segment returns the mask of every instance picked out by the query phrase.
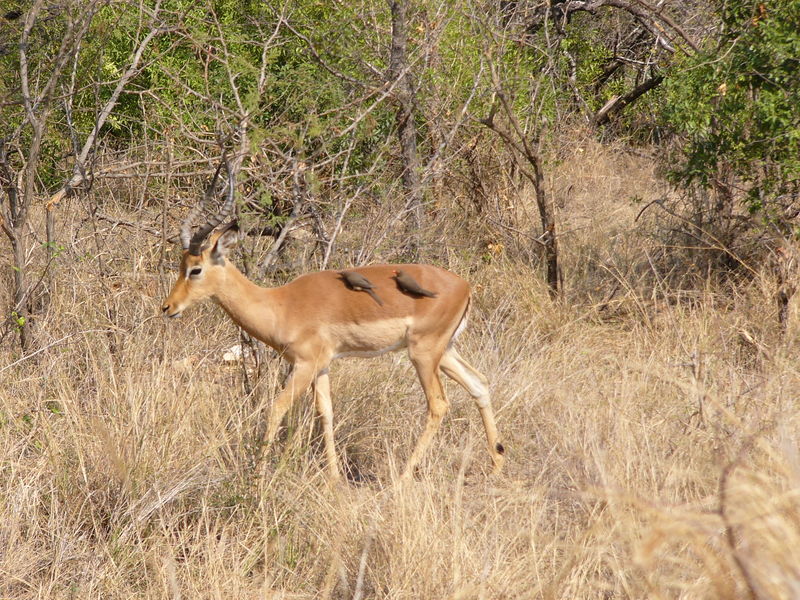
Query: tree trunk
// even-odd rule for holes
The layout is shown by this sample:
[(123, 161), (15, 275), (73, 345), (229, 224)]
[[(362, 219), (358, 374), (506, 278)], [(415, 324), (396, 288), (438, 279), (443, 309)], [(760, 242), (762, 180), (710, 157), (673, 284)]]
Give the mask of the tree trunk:
[[(488, 117), (480, 120), (481, 123), (496, 133), (516, 156), (523, 156), (530, 168), (518, 163), (520, 171), (533, 186), (543, 234), (537, 241), (543, 246), (546, 277), (549, 293), (552, 299), (559, 298), (561, 291), (561, 284), (559, 271), (556, 223), (551, 204), (548, 201), (544, 185), (543, 170), (538, 136), (531, 137), (523, 130), (504, 93), (498, 90), (497, 101), (493, 106)], [(495, 122), (495, 115), (500, 106), (508, 118), (511, 128), (507, 130)]]
[(23, 353), (27, 352), (29, 345), (28, 329), (29, 325), (28, 320), (30, 316), (30, 311), (28, 307), (26, 274), (25, 263), (25, 250), (23, 234), (21, 230), (14, 227), (14, 237), (12, 241), (12, 254), (14, 266), (14, 288), (13, 301), (14, 309), (12, 317), (16, 322), (16, 326), (19, 334), (20, 347)]
[(396, 82), (394, 95), (397, 105), (396, 119), (403, 166), (402, 183), (406, 198), (405, 209), (407, 213), (406, 224), (408, 244), (406, 249), (416, 257), (419, 251), (419, 233), (424, 224), (424, 212), (422, 200), (414, 109), (415, 97), (409, 71), (407, 55), (407, 18), (406, 14), (407, 4), (406, 0), (390, 0), (392, 27), (392, 39), (389, 70), (390, 81)]
[(560, 291), (558, 252), (556, 230), (556, 222), (547, 198), (543, 178), (543, 173), (540, 155), (538, 149), (526, 152), (526, 157), (533, 168), (534, 174), (533, 181), (535, 196), (543, 232), (541, 241), (544, 247), (546, 278), (551, 298), (559, 297)]
[(30, 344), (30, 338), (29, 333), (31, 325), (30, 321), (33, 310), (33, 304), (27, 281), (26, 241), (25, 232), (27, 224), (29, 209), (33, 202), (35, 191), (36, 172), (44, 133), (44, 122), (47, 117), (46, 111), (42, 111), (41, 119), (37, 120), (30, 120), (33, 133), (25, 167), (25, 177), (21, 196), (18, 189), (13, 195), (9, 195), (10, 212), (13, 235), (11, 239), (14, 275), (14, 313), (13, 317), (17, 322), (17, 327), (19, 334), (20, 347), (24, 353), (28, 351)]

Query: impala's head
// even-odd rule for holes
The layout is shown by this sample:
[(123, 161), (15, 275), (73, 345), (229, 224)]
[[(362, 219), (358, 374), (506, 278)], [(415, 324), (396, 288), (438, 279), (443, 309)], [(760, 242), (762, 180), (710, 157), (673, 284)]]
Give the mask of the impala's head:
[(187, 308), (198, 301), (214, 296), (225, 282), (226, 257), (230, 249), (237, 243), (239, 232), (237, 223), (232, 221), (210, 236), (207, 243), (200, 247), (198, 255), (193, 254), (188, 250), (184, 251), (180, 264), (178, 278), (162, 307), (164, 315), (170, 317), (177, 317)]
[[(238, 238), (238, 227), (234, 220), (212, 234), (214, 230), (234, 209), (234, 180), (230, 166), (224, 155), (223, 160), (217, 169), (213, 179), (205, 194), (203, 201), (196, 206), (182, 223), (180, 231), (183, 253), (178, 278), (169, 295), (162, 305), (162, 310), (165, 316), (176, 317), (184, 310), (197, 301), (213, 296), (223, 283), (226, 263), (225, 257)], [(225, 164), (229, 177), (227, 197), (218, 214), (210, 219), (192, 234), (192, 228), (204, 205), (209, 203), (213, 196), (221, 168)]]

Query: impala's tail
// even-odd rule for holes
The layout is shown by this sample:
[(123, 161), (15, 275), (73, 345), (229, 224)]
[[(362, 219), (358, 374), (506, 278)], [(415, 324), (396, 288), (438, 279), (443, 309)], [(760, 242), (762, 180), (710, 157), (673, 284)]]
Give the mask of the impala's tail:
[(471, 296), (468, 295), (467, 304), (462, 315), (459, 323), (456, 329), (450, 339), (447, 346), (449, 348), (451, 347), (456, 339), (463, 331), (466, 328), (471, 301)]

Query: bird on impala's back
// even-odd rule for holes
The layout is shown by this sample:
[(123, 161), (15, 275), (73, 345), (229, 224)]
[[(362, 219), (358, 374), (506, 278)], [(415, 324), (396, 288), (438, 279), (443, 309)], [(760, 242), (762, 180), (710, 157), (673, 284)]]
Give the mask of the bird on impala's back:
[(412, 295), (433, 298), (437, 297), (437, 293), (422, 288), (418, 282), (409, 274), (401, 270), (393, 270), (394, 277), (401, 291), (405, 292)]
[(367, 293), (381, 306), (383, 306), (383, 302), (373, 290), (375, 286), (364, 276), (354, 271), (341, 271), (339, 274), (349, 288), (355, 291), (363, 291)]

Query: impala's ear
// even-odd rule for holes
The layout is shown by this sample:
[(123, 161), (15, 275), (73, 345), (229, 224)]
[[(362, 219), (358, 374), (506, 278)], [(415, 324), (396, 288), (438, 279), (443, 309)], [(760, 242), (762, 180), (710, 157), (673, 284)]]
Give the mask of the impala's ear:
[(224, 226), (213, 243), (211, 254), (212, 261), (221, 261), (238, 242), (240, 238), (240, 230), (236, 221), (232, 221)]

